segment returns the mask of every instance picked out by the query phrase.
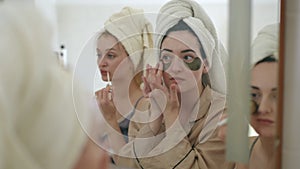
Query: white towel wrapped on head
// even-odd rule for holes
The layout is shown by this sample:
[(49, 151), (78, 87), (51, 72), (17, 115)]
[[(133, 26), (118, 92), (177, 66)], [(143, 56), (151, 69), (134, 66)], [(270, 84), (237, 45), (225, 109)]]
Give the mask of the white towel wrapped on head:
[(265, 58), (269, 56), (271, 56), (278, 60), (278, 54), (279, 48), (278, 50), (279, 44), (279, 24), (277, 23), (275, 24), (271, 24), (263, 27), (258, 33), (252, 45), (252, 52), (251, 63), (252, 67), (258, 62)]
[[(34, 7), (23, 4), (11, 4), (13, 5), (0, 4), (0, 55), (1, 59), (0, 66), (0, 148), (0, 168), (5, 169), (70, 169), (74, 166), (84, 147), (87, 140), (87, 136), (83, 131), (77, 117), (73, 103), (71, 74), (69, 74), (60, 68), (51, 47), (51, 33), (50, 26), (41, 15)], [(86, 113), (81, 116), (81, 120), (86, 124), (88, 120), (86, 107), (78, 107), (77, 111), (85, 111)]]
[[(138, 9), (129, 7), (124, 7), (121, 11), (112, 15), (105, 23), (104, 27), (104, 31), (107, 31), (117, 38), (125, 48), (129, 56), (133, 63), (136, 70), (140, 69), (144, 67), (145, 63), (149, 63), (153, 62), (153, 57), (149, 49), (153, 47), (153, 40), (152, 35), (153, 31), (151, 23), (145, 18), (144, 14), (142, 9)], [(101, 37), (101, 32), (100, 35)]]
[(217, 91), (222, 93), (226, 93), (226, 87), (225, 72), (224, 67), (222, 61), (225, 64), (227, 58), (227, 54), (224, 48), (217, 35), (217, 33), (213, 23), (209, 17), (206, 13), (201, 7), (198, 3), (192, 0), (173, 0), (165, 4), (161, 9), (160, 9), (156, 24), (155, 47), (160, 48), (162, 42), (162, 38), (169, 29), (177, 24), (181, 19), (194, 31), (201, 43), (203, 47), (206, 54), (209, 68), (209, 75), (211, 82), (212, 88)]

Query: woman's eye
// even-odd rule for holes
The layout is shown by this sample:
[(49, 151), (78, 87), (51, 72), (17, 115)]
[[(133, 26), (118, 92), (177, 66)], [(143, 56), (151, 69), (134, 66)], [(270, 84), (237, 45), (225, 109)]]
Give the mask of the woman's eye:
[(272, 95), (270, 95), (273, 100), (277, 100), (278, 96), (278, 93), (276, 92), (272, 93), (270, 94)]
[(258, 101), (260, 98), (260, 94), (256, 93), (251, 93), (251, 96), (253, 100)]
[(165, 64), (167, 64), (171, 62), (171, 57), (167, 55), (163, 55), (161, 58), (162, 62)]
[(97, 58), (99, 59), (103, 56), (101, 54), (97, 54)]
[(115, 55), (111, 54), (107, 54), (107, 58), (111, 59), (115, 58)]
[(194, 61), (194, 57), (189, 55), (187, 55), (183, 57), (183, 59), (186, 63), (190, 63)]

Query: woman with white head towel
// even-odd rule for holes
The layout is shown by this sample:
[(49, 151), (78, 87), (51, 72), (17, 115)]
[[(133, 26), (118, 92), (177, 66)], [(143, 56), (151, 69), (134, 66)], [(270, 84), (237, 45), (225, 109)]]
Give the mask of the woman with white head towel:
[[(37, 10), (36, 8), (22, 3), (18, 4), (5, 4), (0, 4), (0, 56), (1, 60), (0, 65), (0, 147), (0, 168), (5, 169), (17, 169), (21, 168), (26, 169), (80, 169), (87, 168), (92, 169), (101, 168), (107, 168), (108, 159), (103, 150), (102, 150), (91, 141), (81, 127), (80, 122), (89, 126), (91, 122), (86, 101), (80, 91), (75, 91), (72, 95), (72, 79), (70, 74), (62, 69), (58, 64), (55, 55), (51, 48), (51, 40), (52, 36), (50, 26)], [(74, 96), (82, 100), (77, 103), (76, 110), (78, 114), (76, 115), (73, 102)]]
[[(217, 136), (218, 131), (217, 124), (225, 108), (225, 101), (226, 85), (224, 69), (222, 63), (226, 58), (226, 53), (217, 36), (216, 31), (212, 22), (206, 13), (197, 2), (190, 0), (173, 0), (161, 7), (157, 20), (155, 47), (159, 49), (159, 58), (160, 62), (154, 68), (148, 65), (148, 70), (144, 79), (145, 87), (144, 91), (146, 95), (151, 100), (150, 112), (159, 116), (140, 131), (140, 136), (145, 137), (152, 133), (151, 139), (141, 141), (135, 140), (133, 148), (137, 163), (140, 168), (182, 168), (209, 169), (232, 168), (232, 164), (227, 163), (225, 159), (224, 143)], [(148, 127), (148, 131), (144, 128)]]

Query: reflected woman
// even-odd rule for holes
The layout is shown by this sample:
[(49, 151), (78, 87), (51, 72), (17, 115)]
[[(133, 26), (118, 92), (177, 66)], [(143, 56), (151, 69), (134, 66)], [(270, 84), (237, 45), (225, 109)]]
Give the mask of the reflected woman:
[[(250, 150), (249, 165), (239, 164), (236, 165), (235, 169), (275, 169), (275, 149), (277, 145), (276, 136), (276, 128), (277, 107), (278, 85), (278, 32), (279, 24), (266, 25), (262, 30), (260, 30), (252, 45), (252, 55), (251, 62), (252, 66), (251, 75), (251, 87), (252, 109), (250, 124), (259, 135), (258, 137), (250, 137)], [(220, 126), (219, 135), (224, 141), (226, 136), (226, 125)]]
[[(133, 115), (141, 111), (148, 109), (148, 101), (144, 98), (141, 86), (144, 63), (152, 62), (149, 48), (153, 48), (152, 28), (151, 24), (145, 17), (142, 9), (137, 9), (129, 7), (125, 7), (119, 12), (115, 13), (105, 22), (103, 30), (98, 34), (97, 43), (97, 53), (98, 57), (97, 62), (101, 75), (102, 80), (108, 82), (109, 85), (102, 89), (96, 92), (98, 105), (101, 112), (108, 125), (107, 129), (103, 137), (109, 145), (113, 153), (118, 154), (123, 151), (122, 147), (135, 136), (134, 131), (129, 132), (130, 121), (134, 119)], [(119, 163), (118, 156), (114, 156), (114, 160), (117, 165)], [(138, 126), (138, 123), (131, 123)]]
[(252, 113), (250, 124), (259, 135), (254, 141), (251, 146), (250, 153), (249, 169), (275, 169), (275, 152), (277, 144), (276, 139), (276, 128), (277, 130), (276, 121), (277, 114), (278, 80), (278, 32), (279, 24), (273, 24), (265, 27), (259, 32), (254, 42), (253, 47), (253, 56), (252, 61), (253, 67), (251, 73), (251, 92), (252, 100), (256, 103), (257, 107), (256, 111)]

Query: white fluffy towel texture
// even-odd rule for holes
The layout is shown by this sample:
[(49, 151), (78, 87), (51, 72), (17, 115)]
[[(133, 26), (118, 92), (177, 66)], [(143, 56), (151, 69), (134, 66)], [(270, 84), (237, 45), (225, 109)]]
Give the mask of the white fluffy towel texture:
[(252, 45), (252, 49), (251, 66), (252, 68), (256, 63), (269, 56), (273, 56), (274, 58), (278, 60), (279, 34), (279, 24), (277, 23), (275, 24), (271, 24), (263, 27), (258, 33)]
[(222, 93), (226, 93), (226, 85), (224, 65), (227, 61), (227, 54), (224, 48), (217, 35), (217, 33), (213, 23), (202, 7), (195, 1), (191, 0), (172, 0), (167, 3), (160, 9), (156, 24), (155, 37), (155, 46), (160, 48), (164, 34), (172, 27), (177, 24), (182, 19), (186, 24), (190, 26), (195, 33), (202, 44), (203, 47), (206, 54), (209, 68), (209, 74), (212, 86), (211, 87), (215, 90)]
[[(0, 32), (1, 36), (0, 43), (0, 75), (1, 79), (0, 84), (0, 169), (71, 169), (77, 160), (87, 140), (87, 136), (83, 131), (79, 122), (74, 108), (72, 96), (72, 76), (59, 67), (55, 55), (51, 48), (51, 43), (52, 33), (49, 28), (51, 27), (34, 7), (23, 4), (15, 4), (9, 5), (4, 3), (0, 5)], [(80, 119), (88, 122), (88, 117)], [(82, 110), (76, 110), (81, 112), (86, 108), (82, 106)]]
[(125, 7), (119, 12), (114, 14), (106, 21), (104, 25), (104, 29), (116, 37), (121, 43), (124, 47), (133, 63), (136, 71), (144, 67), (146, 63), (153, 63), (155, 58), (153, 56), (150, 49), (153, 47), (153, 37), (152, 39), (153, 29), (151, 24), (144, 15), (144, 13), (142, 9), (133, 8), (129, 7)]

